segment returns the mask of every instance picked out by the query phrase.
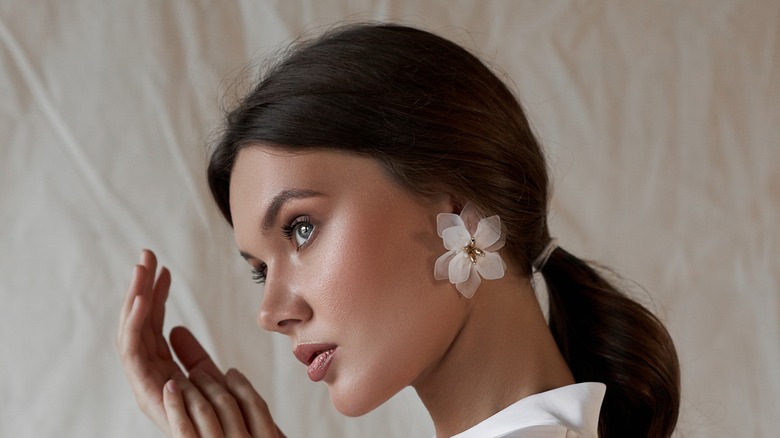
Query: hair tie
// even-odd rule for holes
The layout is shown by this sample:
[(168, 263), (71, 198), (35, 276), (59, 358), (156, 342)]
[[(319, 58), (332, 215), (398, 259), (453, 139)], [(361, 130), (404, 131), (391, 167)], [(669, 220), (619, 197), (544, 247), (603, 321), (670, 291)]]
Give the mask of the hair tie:
[(558, 246), (556, 238), (552, 238), (547, 244), (537, 258), (533, 261), (532, 266), (533, 270), (539, 272), (542, 270), (551, 255)]

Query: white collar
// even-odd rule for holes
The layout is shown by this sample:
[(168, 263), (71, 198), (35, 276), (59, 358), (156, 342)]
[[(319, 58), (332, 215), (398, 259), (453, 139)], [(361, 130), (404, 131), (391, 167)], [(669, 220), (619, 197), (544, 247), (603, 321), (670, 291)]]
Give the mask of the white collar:
[(584, 437), (591, 438), (597, 438), (598, 421), (600, 409), (606, 389), (606, 384), (593, 382), (585, 382), (566, 386), (525, 397), (469, 429), (451, 438), (473, 438), (496, 437), (527, 427), (543, 425), (561, 425), (569, 429), (577, 431)]

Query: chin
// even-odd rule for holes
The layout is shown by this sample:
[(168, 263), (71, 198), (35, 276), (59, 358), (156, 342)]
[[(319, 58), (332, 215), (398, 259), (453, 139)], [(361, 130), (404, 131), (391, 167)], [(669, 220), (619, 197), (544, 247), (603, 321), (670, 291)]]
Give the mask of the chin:
[(382, 397), (375, 393), (363, 392), (356, 394), (351, 391), (342, 392), (330, 386), (328, 388), (332, 404), (343, 415), (350, 417), (357, 417), (362, 416), (374, 410), (388, 400), (392, 395), (386, 397)]

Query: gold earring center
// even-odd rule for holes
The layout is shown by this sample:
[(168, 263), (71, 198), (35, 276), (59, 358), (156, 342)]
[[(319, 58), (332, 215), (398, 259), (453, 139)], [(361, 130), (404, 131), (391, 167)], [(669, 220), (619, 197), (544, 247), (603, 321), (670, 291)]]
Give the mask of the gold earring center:
[(472, 264), (477, 264), (477, 257), (484, 257), (485, 254), (483, 250), (475, 247), (475, 239), (472, 237), (468, 246), (463, 247), (463, 252), (467, 254)]

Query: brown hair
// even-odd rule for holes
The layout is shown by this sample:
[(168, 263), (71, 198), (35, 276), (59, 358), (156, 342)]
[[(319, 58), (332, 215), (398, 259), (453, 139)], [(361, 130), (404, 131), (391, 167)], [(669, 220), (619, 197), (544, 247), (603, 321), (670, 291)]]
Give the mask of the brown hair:
[[(211, 192), (224, 217), (232, 224), (229, 206), (229, 185), (231, 170), (239, 150), (248, 144), (263, 143), (291, 150), (322, 148), (340, 150), (377, 159), (394, 179), (409, 190), (422, 196), (445, 193), (473, 202), (484, 215), (500, 215), (507, 238), (503, 254), (530, 276), (531, 262), (550, 240), (546, 217), (548, 209), (548, 177), (544, 155), (513, 92), (477, 58), (458, 45), (426, 31), (394, 24), (360, 24), (336, 28), (313, 40), (297, 44), (283, 58), (268, 69), (251, 92), (226, 117), (224, 130), (212, 153), (207, 173)], [(602, 437), (669, 437), (677, 421), (680, 394), (679, 365), (671, 337), (654, 315), (618, 290), (589, 265), (563, 249), (557, 247), (542, 270), (550, 297), (550, 329), (577, 382), (598, 381), (608, 385), (598, 428)]]

